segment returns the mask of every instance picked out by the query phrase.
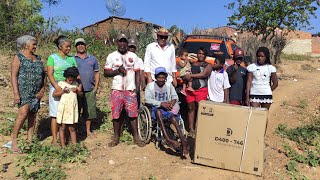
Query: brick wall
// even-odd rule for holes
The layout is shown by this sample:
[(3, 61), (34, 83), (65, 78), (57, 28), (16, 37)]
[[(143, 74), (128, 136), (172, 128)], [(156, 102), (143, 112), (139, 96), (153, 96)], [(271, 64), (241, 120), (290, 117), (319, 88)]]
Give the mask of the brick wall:
[(315, 55), (320, 55), (320, 37), (312, 37), (312, 54)]
[(101, 39), (109, 39), (109, 32), (113, 29), (118, 33), (125, 33), (128, 37), (133, 36), (137, 32), (145, 31), (145, 29), (147, 25), (147, 23), (145, 23), (137, 21), (133, 21), (125, 19), (122, 19), (112, 18), (110, 19), (87, 27), (83, 29), (83, 30), (85, 34), (92, 34), (96, 36), (96, 38)]

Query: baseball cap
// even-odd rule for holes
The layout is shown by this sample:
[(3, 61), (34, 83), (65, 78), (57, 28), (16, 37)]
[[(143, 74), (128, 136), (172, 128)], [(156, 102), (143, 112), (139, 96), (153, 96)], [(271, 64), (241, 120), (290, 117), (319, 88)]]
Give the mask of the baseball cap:
[(163, 67), (157, 67), (155, 70), (155, 76), (159, 75), (157, 74), (163, 73), (167, 74), (166, 69)]
[(124, 39), (128, 40), (127, 36), (124, 34), (122, 33), (118, 35), (117, 39), (118, 41), (122, 39)]
[(85, 40), (82, 38), (77, 38), (75, 41), (75, 45), (78, 43), (82, 42), (82, 43), (86, 44)]
[(244, 56), (244, 51), (240, 48), (238, 48), (234, 50), (234, 58), (243, 58)]
[(137, 45), (135, 40), (133, 39), (129, 39), (128, 42), (128, 46), (135, 46), (136, 48)]

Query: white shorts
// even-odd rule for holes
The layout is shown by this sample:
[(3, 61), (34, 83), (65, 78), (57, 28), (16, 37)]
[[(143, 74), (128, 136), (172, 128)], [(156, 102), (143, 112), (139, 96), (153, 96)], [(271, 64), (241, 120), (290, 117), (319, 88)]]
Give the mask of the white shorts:
[(49, 95), (49, 110), (50, 108), (49, 113), (50, 117), (57, 117), (57, 112), (60, 100), (60, 97), (53, 97), (53, 93), (55, 89), (50, 83), (49, 88), (50, 88)]

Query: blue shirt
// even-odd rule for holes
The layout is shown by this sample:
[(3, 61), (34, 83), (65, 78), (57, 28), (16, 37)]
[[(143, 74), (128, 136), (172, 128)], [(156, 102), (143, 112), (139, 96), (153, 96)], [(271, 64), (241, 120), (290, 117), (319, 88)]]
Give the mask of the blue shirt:
[(78, 68), (80, 75), (80, 76), (84, 91), (91, 91), (93, 90), (95, 85), (95, 81), (94, 74), (99, 71), (99, 66), (96, 57), (92, 55), (88, 54), (87, 55), (85, 58), (86, 59), (82, 59), (76, 55), (75, 54), (75, 59), (77, 63)]

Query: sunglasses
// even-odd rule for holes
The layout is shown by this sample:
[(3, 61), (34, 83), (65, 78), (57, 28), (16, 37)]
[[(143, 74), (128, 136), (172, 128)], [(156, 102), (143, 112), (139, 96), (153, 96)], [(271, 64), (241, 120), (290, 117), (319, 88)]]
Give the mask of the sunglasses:
[(85, 45), (85, 43), (81, 42), (80, 42), (76, 44), (76, 46), (83, 45)]
[(168, 39), (168, 36), (158, 35), (159, 39)]

